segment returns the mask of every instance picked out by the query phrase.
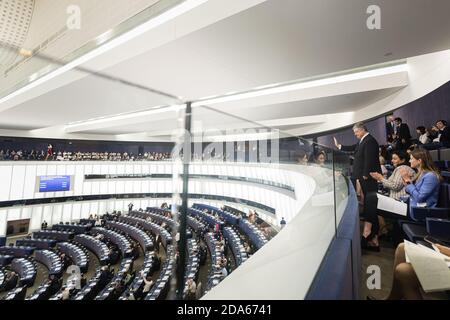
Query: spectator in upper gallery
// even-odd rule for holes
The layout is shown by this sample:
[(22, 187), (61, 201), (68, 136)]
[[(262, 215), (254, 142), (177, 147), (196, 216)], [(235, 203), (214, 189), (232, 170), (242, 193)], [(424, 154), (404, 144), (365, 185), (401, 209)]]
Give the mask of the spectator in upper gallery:
[(53, 159), (53, 148), (52, 144), (48, 144), (47, 149), (47, 154), (45, 160), (48, 160), (49, 158)]
[(397, 117), (396, 119), (395, 117), (395, 123), (397, 127), (397, 132), (395, 136), (395, 137), (397, 141), (397, 148), (402, 150), (406, 150), (406, 148), (410, 146), (411, 142), (411, 136), (409, 128), (407, 124), (403, 122), (401, 118)]
[(429, 134), (424, 126), (418, 126), (416, 129), (416, 131), (418, 135), (418, 144), (427, 144), (431, 142), (431, 139), (429, 138)]
[(45, 158), (45, 154), (44, 150), (41, 150), (40, 154), (38, 155), (37, 160), (44, 160)]
[(44, 220), (41, 225), (41, 229), (44, 230), (46, 230), (48, 226), (47, 222), (45, 221), (47, 220)]
[(87, 161), (91, 160), (98, 161), (133, 161), (137, 160), (150, 161), (159, 161), (171, 158), (169, 153), (149, 153), (146, 158), (144, 155), (135, 156), (126, 152), (122, 153), (94, 152), (67, 152), (64, 150), (55, 151), (52, 145), (48, 144), (47, 153), (42, 149), (40, 153), (37, 151), (32, 149), (31, 151), (23, 150), (19, 148), (16, 150), (12, 150), (0, 151), (0, 160), (48, 160), (71, 161)]
[(432, 130), (434, 132), (433, 139), (433, 144), (436, 144), (436, 147), (450, 147), (450, 129), (447, 125), (447, 122), (444, 120), (438, 120)]
[(392, 142), (394, 139), (394, 135), (396, 135), (397, 131), (397, 127), (394, 120), (395, 120), (395, 116), (394, 115), (390, 115), (388, 118), (388, 122), (386, 124), (386, 128), (387, 142)]

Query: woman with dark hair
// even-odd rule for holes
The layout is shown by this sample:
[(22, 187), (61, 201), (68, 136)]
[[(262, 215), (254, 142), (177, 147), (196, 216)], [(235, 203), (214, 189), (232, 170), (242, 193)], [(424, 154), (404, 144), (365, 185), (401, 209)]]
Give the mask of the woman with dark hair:
[(294, 154), (295, 159), (297, 162), (297, 164), (304, 165), (308, 165), (309, 157), (308, 153), (303, 149), (298, 149)]
[(409, 157), (411, 153), (415, 148), (415, 146), (411, 146), (407, 148), (406, 151), (406, 152), (408, 156)]
[(321, 151), (317, 153), (315, 158), (316, 164), (320, 166), (324, 166), (327, 159), (326, 154), (324, 151)]
[[(371, 177), (376, 180), (383, 185), (384, 188), (389, 190), (389, 197), (399, 201), (402, 196), (406, 196), (406, 192), (401, 173), (401, 170), (405, 170), (409, 172), (410, 175), (414, 175), (415, 172), (406, 164), (408, 157), (406, 153), (400, 150), (392, 152), (392, 158), (391, 162), (395, 169), (389, 178), (385, 178), (382, 174), (375, 172), (370, 173)], [(379, 215), (380, 230), (379, 233), (380, 235), (384, 235), (388, 233), (387, 226), (385, 221), (383, 217)]]
[(431, 142), (431, 140), (429, 137), (429, 135), (425, 127), (423, 126), (418, 126), (416, 129), (416, 131), (419, 136), (418, 135), (418, 140), (419, 144), (426, 144)]
[(406, 195), (405, 187), (402, 180), (401, 170), (407, 170), (411, 176), (415, 172), (406, 164), (407, 160), (407, 156), (402, 150), (397, 150), (392, 153), (392, 158), (391, 162), (394, 167), (394, 170), (390, 177), (387, 179), (381, 174), (377, 172), (371, 172), (370, 174), (372, 178), (383, 184), (383, 187), (389, 190), (389, 197), (394, 198), (392, 199), (400, 200), (400, 197)]

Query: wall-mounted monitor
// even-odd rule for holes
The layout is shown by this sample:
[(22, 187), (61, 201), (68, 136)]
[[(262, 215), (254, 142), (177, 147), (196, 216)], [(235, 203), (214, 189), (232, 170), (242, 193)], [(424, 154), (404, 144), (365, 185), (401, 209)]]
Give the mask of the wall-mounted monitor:
[(54, 176), (38, 176), (37, 179), (36, 188), (37, 192), (50, 192), (69, 191), (73, 189), (73, 176), (69, 175), (58, 175)]
[(29, 230), (30, 219), (21, 219), (23, 220), (18, 220), (8, 221), (7, 224), (7, 230), (6, 234), (7, 236), (11, 236), (23, 234), (27, 234)]

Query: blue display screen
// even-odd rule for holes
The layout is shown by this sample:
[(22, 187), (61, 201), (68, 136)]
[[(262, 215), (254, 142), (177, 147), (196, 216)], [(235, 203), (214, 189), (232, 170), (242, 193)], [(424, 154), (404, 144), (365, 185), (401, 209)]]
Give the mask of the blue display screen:
[(72, 176), (64, 175), (62, 176), (42, 176), (40, 177), (39, 186), (39, 192), (48, 192), (65, 191), (69, 191), (70, 189), (70, 177)]

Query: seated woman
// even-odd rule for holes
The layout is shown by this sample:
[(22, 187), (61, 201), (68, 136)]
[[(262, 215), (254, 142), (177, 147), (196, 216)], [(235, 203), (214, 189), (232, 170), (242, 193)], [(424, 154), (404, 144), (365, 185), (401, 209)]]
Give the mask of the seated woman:
[(416, 128), (416, 131), (418, 135), (418, 142), (419, 146), (421, 143), (422, 145), (427, 144), (431, 142), (431, 140), (429, 137), (429, 135), (425, 127), (424, 126), (420, 126)]
[(316, 155), (315, 160), (316, 164), (319, 166), (324, 166), (326, 162), (327, 158), (326, 157), (326, 153), (323, 151), (321, 151)]
[(380, 173), (370, 173), (373, 178), (379, 182), (383, 183), (383, 187), (389, 190), (389, 197), (394, 198), (392, 199), (400, 200), (400, 196), (401, 197), (406, 195), (405, 187), (402, 178), (401, 171), (404, 170), (409, 173), (412, 177), (415, 173), (413, 169), (407, 165), (407, 156), (404, 152), (399, 150), (392, 153), (392, 160), (391, 160), (394, 170), (391, 175), (388, 179), (384, 178)]
[[(423, 299), (421, 291), (421, 286), (416, 274), (411, 264), (406, 262), (404, 244), (402, 243), (396, 248), (394, 263), (394, 271), (392, 287), (390, 293), (385, 299), (388, 300), (398, 300), (402, 299), (413, 300), (419, 300)], [(447, 256), (450, 256), (450, 248), (439, 244), (435, 244), (441, 253)], [(368, 295), (367, 299), (372, 300), (376, 300), (372, 297)]]
[[(406, 153), (400, 150), (392, 152), (392, 158), (391, 162), (395, 169), (391, 175), (387, 180), (382, 174), (375, 172), (370, 173), (371, 177), (381, 183), (382, 183), (383, 187), (389, 190), (389, 197), (399, 201), (401, 197), (406, 195), (405, 186), (402, 178), (401, 171), (404, 170), (408, 172), (411, 177), (416, 173), (410, 167), (406, 165), (407, 157)], [(383, 217), (379, 216), (380, 228), (380, 235), (387, 233), (386, 224)]]
[(410, 208), (417, 206), (435, 207), (437, 204), (439, 196), (440, 182), (441, 178), (438, 170), (435, 166), (431, 157), (427, 150), (420, 148), (415, 148), (410, 155), (410, 166), (418, 171), (416, 176), (411, 175), (411, 172), (405, 168), (400, 168), (401, 175), (405, 186), (405, 190), (410, 196)]

